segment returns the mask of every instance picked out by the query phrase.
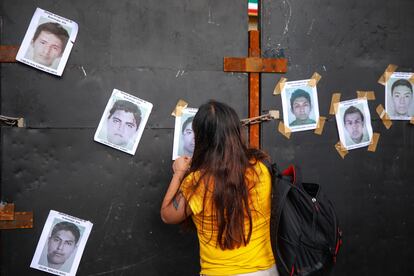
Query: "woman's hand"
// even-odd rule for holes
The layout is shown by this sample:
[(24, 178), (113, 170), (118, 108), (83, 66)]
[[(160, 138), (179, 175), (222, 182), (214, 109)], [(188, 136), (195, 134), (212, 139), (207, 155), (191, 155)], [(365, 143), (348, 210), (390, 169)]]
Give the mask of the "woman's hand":
[(191, 162), (191, 157), (180, 157), (175, 160), (172, 166), (174, 174), (172, 178), (161, 207), (161, 216), (162, 220), (166, 223), (173, 224), (182, 222), (185, 218), (191, 214), (191, 210), (184, 197), (181, 193), (177, 193), (179, 189), (181, 181), (188, 170), (190, 166)]
[(191, 158), (186, 156), (182, 157), (180, 157), (174, 161), (173, 165), (172, 166), (174, 174), (177, 175), (182, 179), (182, 178), (188, 170), (190, 167), (191, 162)]

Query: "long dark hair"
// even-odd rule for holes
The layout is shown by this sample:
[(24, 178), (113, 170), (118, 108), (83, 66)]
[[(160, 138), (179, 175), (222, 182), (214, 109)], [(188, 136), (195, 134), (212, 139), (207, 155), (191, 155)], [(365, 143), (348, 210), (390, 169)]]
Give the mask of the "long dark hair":
[[(235, 110), (226, 104), (211, 100), (199, 108), (193, 120), (193, 129), (195, 137), (195, 148), (189, 173), (199, 171), (200, 177), (195, 184), (195, 189), (202, 183), (206, 186), (204, 198), (208, 190), (212, 191), (212, 206), (207, 206), (204, 199), (203, 208), (212, 208), (212, 225), (217, 225), (217, 243), (222, 250), (236, 248), (249, 243), (252, 232), (252, 211), (249, 205), (249, 188), (253, 187), (248, 184), (245, 175), (247, 169), (253, 166), (256, 161), (264, 159), (267, 155), (258, 150), (248, 148), (243, 138), (240, 120)], [(249, 220), (248, 229), (245, 229), (245, 216)], [(208, 183), (213, 183), (212, 187), (207, 187)]]

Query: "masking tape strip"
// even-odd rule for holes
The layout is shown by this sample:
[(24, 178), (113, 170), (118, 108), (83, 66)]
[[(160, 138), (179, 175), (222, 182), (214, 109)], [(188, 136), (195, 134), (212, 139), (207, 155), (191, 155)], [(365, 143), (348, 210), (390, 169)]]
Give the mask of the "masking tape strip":
[(315, 87), (319, 81), (322, 77), (321, 75), (316, 72), (315, 71), (308, 83), (308, 86)]
[(379, 133), (373, 133), (372, 141), (371, 142), (368, 148), (368, 151), (373, 152), (375, 152), (377, 147), (378, 142), (380, 135)]
[(386, 84), (386, 83), (390, 77), (395, 71), (398, 67), (398, 66), (393, 64), (389, 64), (381, 77), (379, 78), (378, 83), (379, 83), (385, 86)]
[(177, 117), (181, 116), (182, 114), (182, 110), (186, 108), (188, 105), (189, 104), (185, 101), (181, 99), (177, 102), (176, 106), (171, 115)]
[(381, 119), (385, 127), (388, 129), (392, 126), (392, 122), (389, 116), (383, 107), (382, 104), (379, 104), (376, 109), (377, 113)]
[(414, 125), (414, 117), (411, 117), (410, 123)]
[(376, 99), (374, 91), (357, 91), (357, 95), (358, 99), (365, 98), (368, 100), (374, 100)]
[(274, 89), (273, 94), (274, 95), (280, 95), (282, 90), (283, 90), (285, 84), (287, 80), (287, 78), (282, 77), (277, 84)]
[(291, 134), (291, 130), (287, 127), (286, 127), (282, 121), (280, 121), (278, 127), (278, 131), (288, 139), (290, 139)]
[(279, 119), (280, 115), (280, 114), (279, 110), (269, 110), (269, 116), (273, 119)]
[(348, 153), (348, 150), (344, 147), (340, 141), (338, 141), (336, 145), (335, 143), (335, 148), (340, 156), (343, 160)]
[(318, 135), (321, 135), (323, 131), (326, 119), (326, 117), (320, 116), (319, 117), (319, 118), (316, 129), (315, 129), (314, 133)]
[(335, 115), (337, 111), (338, 105), (339, 102), (341, 97), (341, 93), (334, 93), (332, 96), (330, 109), (329, 114), (334, 115)]
[(14, 220), (14, 211), (15, 207), (14, 203), (6, 203), (0, 205), (0, 221), (7, 220)]
[(29, 211), (31, 212), (15, 212), (15, 215), (14, 220), (8, 221), (0, 221), (0, 229), (8, 229), (27, 228), (33, 228), (33, 212)]

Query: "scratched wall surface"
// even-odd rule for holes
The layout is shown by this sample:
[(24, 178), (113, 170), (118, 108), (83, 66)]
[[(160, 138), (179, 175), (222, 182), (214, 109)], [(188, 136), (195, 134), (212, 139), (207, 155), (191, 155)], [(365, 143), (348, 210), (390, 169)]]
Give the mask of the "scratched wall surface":
[[(404, 70), (413, 71), (414, 57), (412, 50), (414, 43), (412, 32), (414, 25), (414, 2), (408, 0), (388, 1), (358, 0), (342, 1), (303, 1), (295, 0), (273, 1), (265, 0), (263, 4), (262, 29), (262, 48), (283, 49), (289, 61), (289, 72), (284, 76), (291, 80), (308, 79), (316, 71), (323, 76), (317, 87), (318, 92), (320, 115), (329, 117), (321, 137), (310, 131), (293, 133), (289, 140), (278, 133), (276, 121), (262, 125), (262, 145), (283, 168), (294, 162), (302, 167), (305, 180), (320, 183), (333, 200), (344, 232), (344, 243), (333, 275), (414, 275), (414, 269), (412, 265), (414, 221), (412, 210), (414, 206), (414, 171), (411, 166), (414, 155), (414, 126), (405, 121), (394, 121), (390, 130), (385, 128), (375, 111), (376, 106), (384, 103), (384, 87), (376, 82), (389, 63), (397, 64)], [(369, 102), (373, 130), (381, 134), (376, 153), (369, 153), (365, 148), (353, 150), (342, 160), (334, 148), (335, 143), (339, 140), (335, 118), (328, 112), (333, 91), (341, 92), (343, 100), (355, 99), (357, 90), (375, 90), (376, 100)], [(280, 76), (267, 74), (262, 76), (262, 110), (282, 109), (280, 96), (272, 96), (273, 89)]]
[[(46, 275), (29, 267), (46, 218), (51, 209), (91, 221), (94, 225), (79, 267), (78, 275), (195, 275), (199, 272), (198, 246), (194, 232), (185, 233), (177, 226), (164, 225), (160, 220), (159, 207), (170, 178), (174, 120), (170, 114), (179, 98), (183, 98), (194, 108), (211, 98), (231, 103), (242, 117), (247, 116), (247, 75), (222, 72), (223, 56), (243, 56), (247, 54), (247, 2), (205, 1), (71, 1), (14, 1), (4, 0), (0, 2), (1, 28), (1, 44), (18, 45), (22, 40), (36, 6), (75, 21), (79, 24), (79, 32), (63, 76), (59, 78), (41, 72), (19, 63), (1, 65), (1, 113), (10, 116), (23, 116), (26, 120), (27, 128), (1, 128), (1, 200), (14, 202), (18, 211), (34, 211), (34, 229), (5, 231), (1, 233), (1, 275)], [(131, 156), (93, 141), (93, 136), (105, 106), (114, 87), (153, 103), (154, 107), (135, 156)]]

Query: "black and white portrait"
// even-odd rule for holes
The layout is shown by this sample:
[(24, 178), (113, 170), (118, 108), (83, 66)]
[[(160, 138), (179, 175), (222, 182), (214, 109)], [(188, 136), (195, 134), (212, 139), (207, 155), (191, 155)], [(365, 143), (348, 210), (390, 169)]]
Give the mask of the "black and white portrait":
[(135, 153), (152, 109), (153, 104), (126, 93), (117, 89), (114, 89), (101, 118), (99, 125), (95, 134), (94, 139), (96, 141), (125, 152), (134, 155)]
[(192, 122), (194, 117), (198, 110), (194, 108), (185, 108), (180, 116), (176, 116), (175, 121), (174, 137), (173, 150), (173, 160), (174, 160), (181, 156), (185, 156), (192, 157), (195, 145), (193, 129), (192, 128)]
[(33, 268), (37, 269), (57, 275), (63, 275), (68, 276), (75, 275), (93, 224), (90, 222), (61, 213), (51, 210), (45, 224), (30, 266)]
[(77, 23), (39, 8), (37, 8), (33, 16), (30, 24), (16, 57), (16, 60), (43, 71), (56, 75), (61, 76), (66, 64), (78, 31), (78, 27)]

